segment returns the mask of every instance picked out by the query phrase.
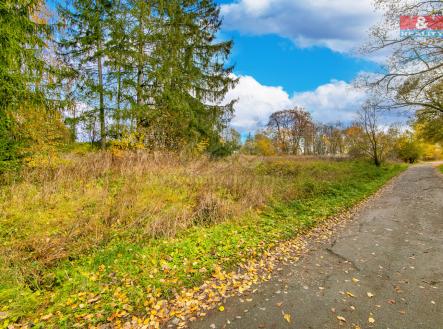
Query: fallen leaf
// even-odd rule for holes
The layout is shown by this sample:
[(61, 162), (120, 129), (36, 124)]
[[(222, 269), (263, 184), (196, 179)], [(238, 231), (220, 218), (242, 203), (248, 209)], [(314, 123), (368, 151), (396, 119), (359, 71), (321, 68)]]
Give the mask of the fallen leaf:
[(281, 307), (283, 304), (283, 302), (280, 302), (276, 304), (277, 307)]
[(224, 306), (220, 306), (219, 309), (220, 312), (223, 312), (225, 310)]
[(372, 292), (367, 292), (367, 296), (370, 298), (374, 297), (374, 294), (370, 293)]
[(346, 294), (351, 297), (355, 297), (355, 295), (348, 291), (347, 290)]
[(369, 317), (368, 320), (368, 322), (372, 324), (375, 323), (375, 319), (371, 317)]
[(392, 299), (389, 299), (387, 302), (390, 304), (396, 304), (396, 301)]
[(352, 278), (352, 281), (355, 283), (359, 282), (360, 280), (356, 278)]
[(346, 319), (342, 316), (337, 316), (337, 318), (338, 320), (343, 322), (347, 322)]
[(285, 313), (284, 312), (283, 317), (289, 324), (291, 321), (291, 315), (287, 313)]

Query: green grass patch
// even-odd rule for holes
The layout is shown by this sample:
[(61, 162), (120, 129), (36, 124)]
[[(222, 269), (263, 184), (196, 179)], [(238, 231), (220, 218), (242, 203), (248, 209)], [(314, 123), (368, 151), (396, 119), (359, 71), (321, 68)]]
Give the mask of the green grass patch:
[[(86, 178), (79, 184), (62, 180), (55, 183), (21, 183), (3, 190), (0, 242), (2, 254), (0, 258), (0, 311), (7, 315), (0, 327), (19, 321), (32, 321), (36, 327), (54, 327), (71, 328), (75, 322), (102, 323), (116, 310), (139, 315), (145, 314), (144, 300), (148, 291), (168, 299), (181, 288), (197, 286), (210, 276), (216, 265), (229, 269), (275, 244), (293, 237), (322, 220), (351, 207), (380, 188), (385, 182), (405, 169), (405, 165), (387, 165), (380, 168), (361, 162), (294, 161), (288, 158), (263, 161), (249, 161), (248, 165), (209, 163), (214, 169), (196, 169), (192, 164), (192, 173), (176, 166), (170, 171), (150, 168), (136, 177), (116, 171)], [(146, 229), (155, 230), (158, 225), (175, 225), (174, 234), (167, 234), (171, 229), (159, 229), (166, 234), (151, 234)], [(272, 193), (260, 190), (260, 195), (241, 189), (263, 189), (263, 183)], [(46, 252), (55, 255), (39, 255), (37, 248), (42, 243)], [(131, 201), (123, 193), (138, 193)], [(69, 242), (57, 240), (70, 239), (70, 234), (78, 240)], [(47, 321), (41, 321), (42, 316), (53, 314)], [(130, 209), (121, 209), (122, 202)]]

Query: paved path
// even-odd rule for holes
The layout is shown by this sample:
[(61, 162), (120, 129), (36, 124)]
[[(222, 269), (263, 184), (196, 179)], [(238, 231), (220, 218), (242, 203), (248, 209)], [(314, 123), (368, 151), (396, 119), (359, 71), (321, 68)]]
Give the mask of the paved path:
[[(379, 197), (369, 203), (345, 228), (338, 232), (333, 243), (318, 245), (294, 265), (288, 266), (270, 281), (261, 285), (257, 292), (243, 298), (235, 297), (227, 301), (224, 312), (213, 311), (205, 318), (193, 324), (190, 328), (275, 328), (314, 329), (355, 328), (426, 329), (443, 329), (443, 177), (430, 165), (419, 165), (411, 168), (394, 181), (392, 185), (384, 190)], [(289, 324), (283, 317), (283, 313), (291, 315)], [(343, 317), (347, 322), (341, 321), (336, 317)]]

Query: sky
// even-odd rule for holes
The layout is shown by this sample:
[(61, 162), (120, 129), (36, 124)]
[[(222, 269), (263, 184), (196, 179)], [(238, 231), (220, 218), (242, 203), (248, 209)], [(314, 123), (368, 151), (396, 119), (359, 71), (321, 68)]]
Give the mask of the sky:
[(244, 135), (250, 132), (254, 133), (264, 127), (271, 113), (297, 105), (305, 107), (312, 115), (314, 120), (324, 123), (350, 123), (356, 118), (355, 113), (365, 99), (365, 93), (353, 87), (352, 82), (360, 73), (380, 71), (379, 58), (363, 55), (359, 50), (368, 37), (369, 29), (381, 19), (381, 14), (373, 9), (372, 0), (215, 0), (220, 4), (223, 23), (220, 38), (234, 40), (230, 63), (235, 65), (234, 75), (240, 79), (238, 85), (226, 95), (225, 101), (238, 99), (235, 109), (235, 116), (230, 124)]

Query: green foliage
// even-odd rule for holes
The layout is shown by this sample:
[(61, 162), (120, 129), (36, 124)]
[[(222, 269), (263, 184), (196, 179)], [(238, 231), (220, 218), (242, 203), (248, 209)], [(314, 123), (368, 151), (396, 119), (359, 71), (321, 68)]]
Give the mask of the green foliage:
[(225, 157), (231, 155), (237, 151), (241, 148), (241, 138), (240, 134), (236, 130), (231, 128), (232, 129), (226, 129), (223, 135), (224, 135), (222, 139), (216, 138), (211, 141), (207, 149), (207, 151), (211, 156), (216, 158)]
[[(151, 172), (137, 167), (125, 174), (125, 164), (113, 170), (105, 165), (101, 174), (88, 167), (82, 174), (74, 167), (72, 183), (69, 179), (43, 184), (26, 182), (3, 191), (0, 197), (0, 210), (8, 215), (0, 219), (0, 262), (5, 265), (0, 268), (0, 303), (10, 322), (22, 319), (32, 319), (35, 325), (42, 327), (72, 327), (74, 322), (103, 323), (113, 313), (125, 309), (134, 314), (143, 313), (146, 291), (154, 291), (167, 299), (179, 288), (199, 285), (219, 265), (228, 270), (245, 259), (253, 252), (259, 257), (261, 252), (277, 242), (290, 238), (330, 216), (349, 207), (375, 191), (388, 179), (403, 170), (405, 166), (384, 166), (379, 168), (358, 162), (293, 161), (289, 160), (254, 162), (248, 167), (233, 170), (233, 164), (226, 166), (226, 162), (210, 162), (212, 167), (205, 178), (204, 172), (197, 175), (196, 168), (209, 169), (207, 164), (191, 164), (189, 172), (180, 167), (163, 165)], [(226, 209), (237, 202), (243, 211), (237, 216), (226, 216), (223, 220), (207, 221), (181, 228), (171, 239), (164, 235), (150, 235), (154, 229), (167, 231), (186, 222), (189, 209), (199, 206), (199, 214), (210, 214), (213, 209)], [(266, 207), (253, 207), (251, 202), (271, 189), (274, 193), (265, 200)], [(109, 162), (104, 160), (92, 161), (93, 167)], [(87, 303), (90, 295), (101, 297), (93, 303)], [(21, 258), (22, 249), (33, 251)], [(258, 194), (249, 189), (264, 187)], [(202, 196), (196, 192), (203, 188), (205, 192)], [(42, 315), (53, 314), (44, 321)], [(101, 315), (87, 318), (88, 313)], [(61, 178), (63, 171), (55, 176)]]
[(241, 151), (245, 154), (256, 155), (269, 156), (276, 155), (277, 151), (275, 146), (272, 140), (267, 136), (263, 133), (258, 133), (254, 135), (254, 137), (250, 136), (249, 135)]
[(49, 18), (43, 1), (37, 0), (23, 0), (13, 1), (8, 0), (0, 2), (0, 175), (13, 171), (19, 167), (23, 158), (33, 154), (36, 142), (44, 143), (52, 139), (53, 135), (47, 136), (46, 128), (50, 125), (55, 124), (54, 129), (60, 129), (62, 135), (65, 127), (60, 127), (61, 119), (55, 108), (56, 104), (53, 99), (49, 100), (49, 95), (53, 88), (53, 82), (58, 74), (45, 52), (51, 44), (51, 28), (48, 22)]
[(408, 132), (400, 136), (397, 141), (395, 147), (395, 151), (400, 159), (404, 161), (409, 163), (413, 163), (420, 159), (423, 153), (423, 147), (420, 142), (415, 139), (412, 133)]
[(430, 143), (443, 143), (443, 112), (425, 110), (421, 110), (416, 112), (416, 120), (413, 125), (419, 137), (426, 141)]

